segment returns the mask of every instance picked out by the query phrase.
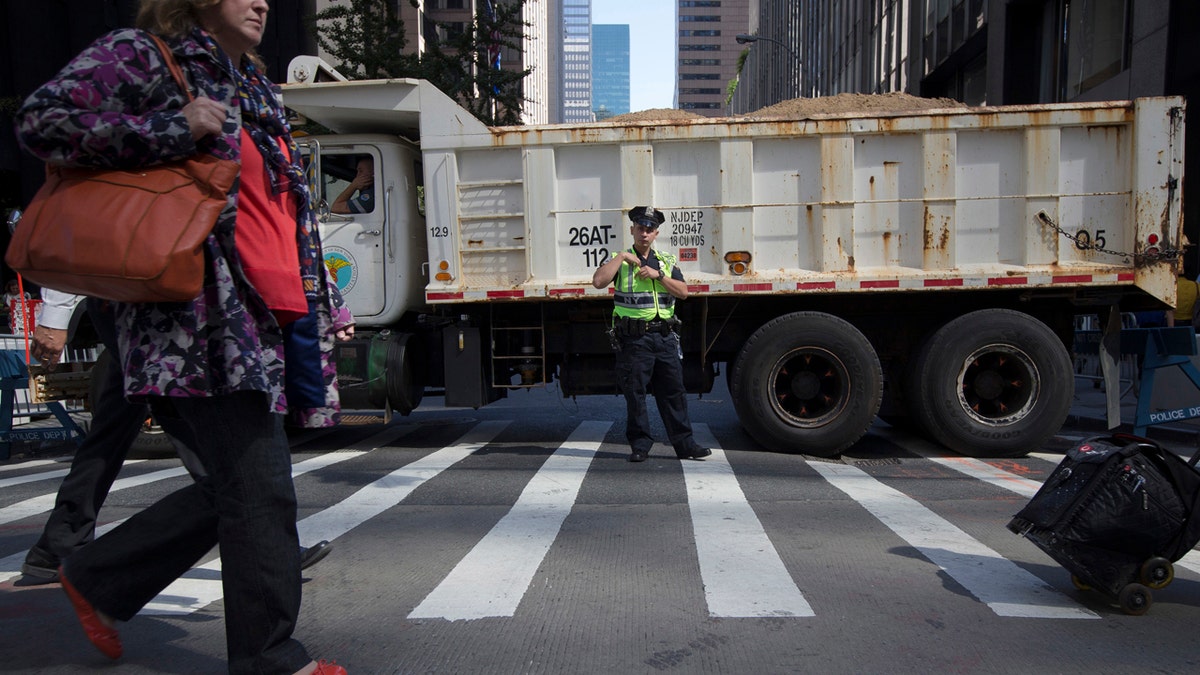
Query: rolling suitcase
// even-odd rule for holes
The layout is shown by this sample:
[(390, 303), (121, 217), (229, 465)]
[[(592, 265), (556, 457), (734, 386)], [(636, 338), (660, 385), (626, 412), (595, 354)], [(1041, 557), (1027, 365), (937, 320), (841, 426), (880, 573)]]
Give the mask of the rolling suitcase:
[(1027, 538), (1070, 572), (1074, 585), (1081, 590), (1095, 589), (1113, 600), (1128, 614), (1143, 615), (1152, 605), (1151, 589), (1165, 588), (1174, 578), (1173, 564), (1200, 540), (1200, 519), (1191, 517), (1200, 506), (1200, 475), (1194, 467), (1200, 453), (1189, 462), (1145, 438), (1122, 434), (1093, 437), (1072, 448), (1028, 504), (1007, 524), (1010, 530)]

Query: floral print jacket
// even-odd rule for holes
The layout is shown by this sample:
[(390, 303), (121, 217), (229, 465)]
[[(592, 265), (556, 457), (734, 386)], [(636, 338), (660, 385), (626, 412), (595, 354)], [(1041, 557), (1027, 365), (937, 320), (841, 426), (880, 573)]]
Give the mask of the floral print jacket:
[[(223, 102), (230, 111), (221, 134), (194, 142), (182, 109), (187, 99), (170, 74), (155, 44), (146, 32), (122, 28), (100, 38), (27, 99), (17, 116), (19, 141), (29, 152), (49, 163), (66, 166), (132, 168), (180, 160), (201, 152), (240, 162), (240, 120), (233, 77), (191, 35), (166, 40), (195, 94)], [(249, 390), (266, 392), (276, 413), (286, 413), (283, 331), (247, 279), (235, 246), (238, 189), (235, 185), (212, 233), (206, 241), (206, 275), (202, 293), (190, 303), (117, 304), (117, 338), (123, 357), (126, 396), (135, 399), (154, 396), (201, 397)], [(335, 331), (354, 321), (323, 267), (316, 220), (305, 208), (297, 228), (301, 270), (325, 284), (317, 309), (326, 393), (325, 408), (290, 411), (294, 422), (307, 426), (327, 426), (337, 423), (336, 369), (332, 357)]]

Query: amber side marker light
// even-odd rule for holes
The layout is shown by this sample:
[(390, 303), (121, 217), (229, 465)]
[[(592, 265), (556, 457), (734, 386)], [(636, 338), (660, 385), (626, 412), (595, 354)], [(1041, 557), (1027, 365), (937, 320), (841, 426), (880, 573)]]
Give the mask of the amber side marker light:
[(449, 267), (449, 262), (444, 260), (439, 262), (438, 266), (439, 272), (436, 272), (435, 279), (439, 281), (448, 282), (452, 280), (452, 275), (447, 271)]
[(751, 258), (750, 252), (740, 251), (727, 252), (724, 259), (727, 264), (732, 275), (739, 276), (745, 275), (749, 270)]

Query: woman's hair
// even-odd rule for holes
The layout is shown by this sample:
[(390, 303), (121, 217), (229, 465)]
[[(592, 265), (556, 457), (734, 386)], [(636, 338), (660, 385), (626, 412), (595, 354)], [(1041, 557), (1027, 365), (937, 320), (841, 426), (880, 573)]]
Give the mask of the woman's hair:
[[(135, 23), (136, 27), (163, 37), (179, 37), (188, 33), (194, 28), (200, 26), (198, 15), (200, 10), (219, 5), (224, 0), (141, 0)], [(256, 50), (248, 50), (244, 56), (261, 69), (266, 68)]]
[(221, 4), (222, 0), (141, 0), (135, 23), (136, 27), (165, 37), (180, 37), (199, 25), (198, 10)]

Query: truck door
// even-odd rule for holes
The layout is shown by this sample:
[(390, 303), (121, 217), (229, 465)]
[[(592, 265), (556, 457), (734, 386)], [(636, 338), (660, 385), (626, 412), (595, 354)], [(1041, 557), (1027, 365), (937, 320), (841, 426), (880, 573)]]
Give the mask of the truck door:
[(383, 312), (386, 302), (387, 224), (390, 195), (380, 151), (375, 146), (355, 145), (347, 147), (322, 149), (319, 176), (322, 204), (318, 211), (325, 263), (355, 317), (375, 316)]

